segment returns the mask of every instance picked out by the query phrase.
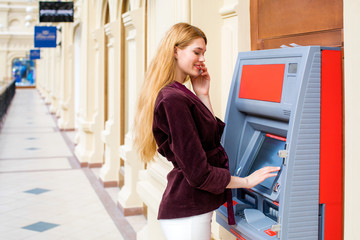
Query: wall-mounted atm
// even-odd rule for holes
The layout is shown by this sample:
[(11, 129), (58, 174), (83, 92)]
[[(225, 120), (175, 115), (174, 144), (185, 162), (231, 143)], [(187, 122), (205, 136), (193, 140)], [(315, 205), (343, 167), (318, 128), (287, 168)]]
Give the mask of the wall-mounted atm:
[(228, 155), (232, 175), (244, 177), (265, 166), (280, 166), (281, 170), (277, 176), (268, 179), (251, 189), (233, 189), (233, 199), (236, 225), (228, 225), (226, 206), (221, 206), (217, 211), (217, 222), (230, 231), (240, 240), (282, 239), (283, 240), (303, 239), (338, 240), (343, 238), (342, 203), (342, 95), (341, 70), (341, 50), (332, 48), (324, 48), (317, 46), (301, 47), (255, 51), (239, 53), (230, 91), (225, 119), (226, 125), (222, 139), (222, 143)]

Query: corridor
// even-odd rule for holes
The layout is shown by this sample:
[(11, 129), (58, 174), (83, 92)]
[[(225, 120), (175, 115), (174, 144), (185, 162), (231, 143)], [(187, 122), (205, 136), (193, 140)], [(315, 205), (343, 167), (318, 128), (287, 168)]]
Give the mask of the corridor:
[(136, 239), (136, 232), (144, 226), (146, 221), (143, 215), (130, 217), (124, 217), (116, 204), (116, 199), (119, 188), (103, 188), (97, 179), (97, 169), (81, 168), (73, 154), (75, 131), (61, 131), (57, 128), (55, 115), (50, 113), (48, 107), (40, 96), (36, 89), (17, 89), (15, 96), (8, 110), (5, 121), (0, 133), (0, 239), (8, 240), (17, 239), (35, 240), (46, 239), (64, 239), (68, 240), (99, 239), (109, 240)]

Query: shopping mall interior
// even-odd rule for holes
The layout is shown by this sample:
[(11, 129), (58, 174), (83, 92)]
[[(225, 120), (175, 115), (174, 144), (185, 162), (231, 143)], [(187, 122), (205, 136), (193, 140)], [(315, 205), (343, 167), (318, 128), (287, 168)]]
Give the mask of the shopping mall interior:
[[(133, 142), (137, 102), (146, 71), (157, 50), (163, 36), (172, 25), (183, 21), (199, 27), (207, 36), (206, 66), (211, 76), (210, 96), (215, 115), (240, 136), (249, 132), (250, 127), (240, 132), (240, 126), (231, 127), (231, 111), (239, 111), (254, 132), (268, 131), (286, 141), (285, 148), (286, 154), (281, 156), (282, 175), (278, 180), (282, 187), (276, 184), (267, 192), (260, 187), (247, 190), (233, 190), (237, 214), (241, 200), (259, 212), (257, 220), (251, 219), (242, 208), (243, 217), (236, 215), (237, 224), (228, 226), (226, 215), (219, 210), (214, 212), (211, 227), (211, 235), (214, 240), (257, 239), (344, 239), (349, 240), (360, 239), (357, 232), (360, 190), (359, 157), (358, 147), (360, 86), (358, 79), (360, 47), (359, 12), (360, 4), (358, 0), (271, 1), (255, 0), (78, 0), (71, 1), (0, 0), (0, 239), (92, 239), (157, 240), (164, 239), (157, 217), (160, 202), (167, 183), (167, 175), (174, 166), (162, 156), (156, 155), (151, 163), (143, 162)], [(245, 79), (244, 66), (269, 65), (284, 65), (279, 105), (270, 104), (267, 110), (262, 111), (265, 105), (253, 103), (242, 95), (239, 79)], [(244, 138), (248, 145), (239, 140), (233, 149), (224, 137), (222, 144), (229, 153), (231, 174), (236, 174), (247, 166), (245, 158), (260, 150), (248, 150), (258, 145), (255, 132), (252, 138)], [(311, 125), (305, 134), (315, 134), (319, 141), (306, 136), (296, 139), (304, 126), (310, 124), (301, 116), (308, 111), (314, 113), (318, 108), (318, 125)], [(324, 57), (327, 50), (337, 52), (337, 59)], [(303, 165), (316, 152), (315, 165)], [(303, 143), (311, 144), (306, 153), (299, 150)], [(262, 83), (266, 84), (266, 80), (260, 80), (254, 85), (256, 93)], [(267, 74), (260, 75), (255, 71), (251, 73), (266, 79), (275, 79)], [(284, 116), (275, 115), (278, 107), (284, 107)], [(325, 80), (327, 64), (332, 80)], [(318, 90), (311, 90), (315, 80), (319, 80)], [(313, 196), (315, 204), (311, 205), (305, 196)], [(258, 226), (259, 222), (274, 222), (268, 226)], [(307, 101), (319, 103), (306, 109)], [(292, 88), (292, 80), (304, 83)], [(236, 98), (231, 109), (232, 90)], [(305, 160), (299, 163), (298, 157), (305, 155)], [(190, 82), (184, 85), (192, 91)], [(273, 101), (264, 98), (260, 96), (261, 101)], [(260, 125), (259, 117), (265, 118)], [(279, 121), (272, 126), (270, 121)]]

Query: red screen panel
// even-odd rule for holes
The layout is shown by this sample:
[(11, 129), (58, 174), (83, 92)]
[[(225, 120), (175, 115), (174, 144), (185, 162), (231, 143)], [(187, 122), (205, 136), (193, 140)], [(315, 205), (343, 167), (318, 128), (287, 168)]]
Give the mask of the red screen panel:
[(283, 85), (284, 73), (285, 68), (285, 64), (267, 64), (265, 65), (243, 65), (242, 72), (240, 88), (238, 97), (248, 99), (265, 101), (281, 103), (281, 97)]

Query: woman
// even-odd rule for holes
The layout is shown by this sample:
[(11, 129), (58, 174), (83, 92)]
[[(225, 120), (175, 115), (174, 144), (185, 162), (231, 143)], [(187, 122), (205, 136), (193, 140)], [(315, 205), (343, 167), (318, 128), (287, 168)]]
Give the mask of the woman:
[[(167, 176), (168, 182), (160, 205), (158, 217), (166, 239), (183, 239), (209, 240), (211, 235), (210, 226), (213, 211), (226, 202), (231, 203), (231, 188), (251, 188), (269, 177), (275, 176), (279, 168), (275, 167), (265, 167), (244, 178), (231, 176), (228, 167), (228, 158), (220, 144), (220, 140), (225, 124), (214, 115), (209, 98), (210, 76), (205, 65), (205, 57), (207, 40), (205, 34), (197, 27), (184, 23), (180, 23), (173, 26), (167, 33), (161, 43), (158, 50), (147, 71), (139, 99), (137, 117), (135, 123), (135, 144), (139, 149), (140, 155), (145, 162), (150, 162), (157, 151), (175, 166)], [(186, 88), (183, 83), (190, 79), (195, 94)], [(229, 223), (234, 225), (232, 207), (229, 203)]]

